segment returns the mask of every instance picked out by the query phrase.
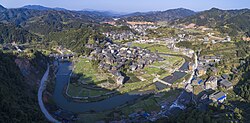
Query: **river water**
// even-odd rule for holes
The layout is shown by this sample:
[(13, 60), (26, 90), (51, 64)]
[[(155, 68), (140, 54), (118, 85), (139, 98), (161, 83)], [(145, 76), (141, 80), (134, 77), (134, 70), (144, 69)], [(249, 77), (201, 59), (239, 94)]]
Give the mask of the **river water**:
[[(84, 103), (82, 102), (75, 102), (66, 98), (63, 93), (64, 89), (70, 81), (70, 75), (72, 72), (72, 63), (70, 62), (60, 62), (58, 66), (58, 70), (56, 76), (56, 83), (54, 92), (53, 97), (54, 100), (57, 105), (58, 106), (64, 110), (69, 111), (75, 113), (81, 113), (91, 111), (98, 111), (96, 112), (110, 110), (126, 103), (129, 102), (133, 101), (140, 97), (139, 95), (135, 95), (123, 94), (115, 96), (112, 97), (101, 101), (95, 102)], [(188, 62), (186, 61), (182, 66), (180, 69), (181, 70), (187, 69), (187, 66)], [(178, 74), (174, 74), (172, 75), (179, 76), (180, 76), (179, 73)], [(181, 77), (185, 76), (185, 74), (181, 74)]]
[(82, 103), (75, 102), (64, 97), (63, 92), (64, 87), (68, 84), (70, 79), (70, 75), (72, 72), (72, 63), (68, 62), (60, 62), (59, 66), (58, 67), (58, 71), (56, 75), (56, 84), (53, 96), (55, 102), (58, 106), (64, 110), (76, 113), (80, 113), (90, 111), (101, 111), (110, 110), (126, 103), (132, 101), (136, 99), (141, 96), (135, 95), (124, 94), (115, 96), (112, 97), (98, 102)]

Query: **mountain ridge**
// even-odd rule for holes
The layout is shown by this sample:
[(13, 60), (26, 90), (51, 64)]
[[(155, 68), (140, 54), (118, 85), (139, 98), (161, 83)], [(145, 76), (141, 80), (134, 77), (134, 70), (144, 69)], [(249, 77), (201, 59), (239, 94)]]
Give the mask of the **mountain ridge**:
[(138, 12), (123, 16), (124, 19), (130, 21), (154, 21), (152, 22), (159, 21), (169, 21), (177, 19), (182, 18), (193, 15), (197, 12), (195, 12), (193, 11), (188, 9), (182, 8), (178, 8), (176, 9), (171, 9), (163, 11), (158, 11), (142, 12)]
[(0, 5), (0, 12), (2, 12), (6, 10), (7, 10), (4, 6)]
[(42, 10), (40, 11), (47, 10), (54, 10), (61, 11), (65, 11), (68, 9), (56, 7), (54, 8), (47, 7), (39, 5), (26, 5), (22, 7), (20, 8), (22, 8), (34, 10)]
[(224, 10), (216, 8), (211, 8), (211, 9), (200, 12), (192, 16), (190, 16), (186, 18), (181, 19), (176, 23), (180, 23), (187, 24), (193, 23), (199, 26), (206, 26), (212, 28), (216, 28), (220, 31), (224, 33), (228, 33), (233, 36), (235, 36), (240, 32), (244, 33), (250, 36), (250, 13), (250, 9), (246, 9), (228, 10)]

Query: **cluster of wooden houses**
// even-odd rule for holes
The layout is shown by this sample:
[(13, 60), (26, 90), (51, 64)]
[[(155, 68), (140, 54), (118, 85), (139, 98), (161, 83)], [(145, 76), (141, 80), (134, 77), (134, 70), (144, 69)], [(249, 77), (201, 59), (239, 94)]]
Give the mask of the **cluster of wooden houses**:
[(133, 40), (139, 38), (139, 37), (135, 35), (137, 34), (135, 34), (131, 31), (124, 31), (120, 32), (116, 31), (112, 31), (110, 32), (102, 33), (107, 37), (108, 37), (113, 40), (122, 40), (120, 41), (129, 40)]
[[(221, 60), (222, 56), (202, 56), (204, 57), (199, 57), (198, 60), (198, 66), (196, 70), (196, 76), (198, 76), (198, 77), (206, 74), (207, 71), (210, 70), (214, 73), (217, 73), (218, 71), (216, 67), (215, 68), (215, 64), (219, 62)], [(190, 63), (189, 66), (189, 70), (193, 70), (194, 68), (194, 63)]]
[(125, 82), (124, 81), (125, 77), (121, 74), (119, 74), (121, 70), (121, 69), (125, 68), (130, 71), (132, 72), (137, 70), (142, 69), (147, 65), (151, 64), (156, 61), (158, 61), (165, 60), (155, 53), (153, 53), (146, 49), (144, 49), (137, 47), (128, 47), (116, 44), (114, 44), (110, 42), (106, 42), (103, 47), (96, 46), (92, 45), (93, 46), (87, 46), (93, 50), (90, 54), (90, 58), (93, 60), (97, 60), (100, 61), (99, 64), (99, 68), (114, 74), (113, 74), (117, 79), (117, 83), (121, 84)]
[[(218, 87), (224, 88), (224, 89), (228, 90), (233, 88), (233, 84), (229, 81), (229, 76), (226, 74), (224, 74), (220, 76), (216, 75), (218, 74), (218, 71), (216, 67), (215, 66), (216, 63), (220, 61), (222, 57), (220, 56), (202, 56), (204, 57), (199, 57), (198, 62), (198, 66), (196, 70), (196, 76), (192, 79), (191, 84), (190, 83), (187, 87), (191, 88), (188, 90), (193, 90), (194, 85), (195, 86), (197, 87), (198, 85), (201, 90), (202, 91), (211, 90), (215, 91), (215, 92), (209, 95), (209, 99), (210, 99), (213, 101), (223, 102), (226, 98), (226, 94), (224, 92), (218, 91)], [(212, 75), (207, 78), (208, 79), (203, 80), (201, 76), (205, 75), (207, 72), (208, 71), (209, 71), (213, 73)], [(193, 65), (191, 62), (189, 65), (189, 69), (193, 69)]]
[(193, 78), (191, 85), (196, 86), (200, 86), (205, 90), (206, 90), (210, 89), (215, 90), (219, 87), (226, 88), (224, 89), (228, 90), (233, 88), (233, 84), (226, 78), (223, 77), (225, 75), (221, 75), (223, 76), (221, 77), (213, 76), (208, 77), (206, 80), (204, 80), (203, 79), (196, 77), (198, 78)]

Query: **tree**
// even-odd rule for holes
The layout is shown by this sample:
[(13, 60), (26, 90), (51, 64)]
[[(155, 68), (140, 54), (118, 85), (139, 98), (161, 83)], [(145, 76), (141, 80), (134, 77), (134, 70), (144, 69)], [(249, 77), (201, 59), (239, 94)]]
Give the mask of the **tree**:
[[(0, 86), (0, 114), (1, 112), (0, 118), (0, 122), (23, 122), (21, 123), (30, 122), (46, 122), (45, 119), (41, 113), (38, 104), (36, 92), (34, 86), (31, 88), (28, 83), (25, 82), (25, 79), (15, 62), (16, 56), (14, 56), (10, 54), (4, 54), (0, 51), (0, 81), (1, 79)], [(31, 63), (37, 62), (36, 60), (32, 59)], [(37, 61), (39, 61), (43, 62), (44, 61), (40, 59)], [(34, 55), (37, 56), (39, 55)]]
[(222, 104), (220, 108), (220, 110), (225, 110), (225, 106)]
[(211, 119), (209, 115), (207, 114), (205, 114), (204, 119), (204, 123), (210, 123), (211, 121)]
[(213, 72), (211, 68), (209, 68), (206, 73), (208, 76), (214, 76), (216, 73)]
[(203, 119), (199, 117), (197, 121), (197, 123), (203, 123)]

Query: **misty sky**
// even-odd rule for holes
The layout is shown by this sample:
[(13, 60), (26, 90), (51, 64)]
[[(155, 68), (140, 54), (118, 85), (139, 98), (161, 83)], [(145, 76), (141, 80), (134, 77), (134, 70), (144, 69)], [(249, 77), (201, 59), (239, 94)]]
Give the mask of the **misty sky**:
[(16, 8), (21, 7), (25, 5), (40, 5), (50, 7), (59, 7), (68, 9), (73, 10), (92, 9), (97, 10), (110, 10), (120, 12), (134, 12), (139, 11), (143, 12), (148, 11), (165, 10), (175, 8), (181, 8), (179, 7), (190, 9), (196, 11), (200, 11), (209, 9), (213, 7), (216, 7), (222, 9), (235, 9), (250, 8), (250, 0), (0, 0), (0, 4), (7, 8)]

